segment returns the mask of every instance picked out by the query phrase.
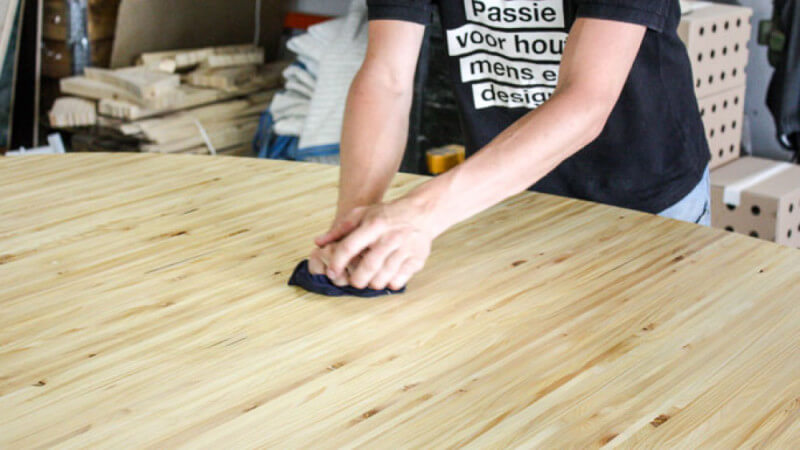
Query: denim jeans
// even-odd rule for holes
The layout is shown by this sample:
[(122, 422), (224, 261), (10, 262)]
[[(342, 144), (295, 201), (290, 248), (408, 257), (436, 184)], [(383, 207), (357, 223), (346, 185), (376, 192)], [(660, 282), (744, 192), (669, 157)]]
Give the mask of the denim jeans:
[(710, 178), (709, 169), (706, 167), (703, 177), (696, 187), (687, 195), (677, 203), (658, 214), (660, 216), (698, 224), (706, 226), (710, 226), (711, 221), (710, 198)]

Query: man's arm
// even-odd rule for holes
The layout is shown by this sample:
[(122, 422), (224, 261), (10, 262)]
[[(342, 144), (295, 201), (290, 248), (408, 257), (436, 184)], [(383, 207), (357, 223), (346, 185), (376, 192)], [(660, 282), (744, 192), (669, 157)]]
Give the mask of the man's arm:
[(350, 87), (343, 124), (341, 140), (341, 159), (340, 186), (337, 216), (339, 218), (354, 208), (380, 202), (400, 164), (407, 140), (409, 114), (413, 95), (413, 84), (418, 57), (425, 27), (416, 23), (388, 20), (369, 21), (369, 40), (365, 60)]
[[(344, 116), (340, 150), (340, 179), (337, 212), (331, 227), (351, 231), (356, 224), (345, 223), (341, 220), (353, 209), (381, 202), (386, 191), (401, 162), (407, 139), (409, 114), (413, 96), (413, 86), (418, 57), (424, 33), (424, 26), (415, 23), (391, 20), (374, 20), (369, 22), (368, 43), (365, 59), (350, 87)], [(324, 273), (328, 253), (317, 249), (312, 252), (309, 269), (314, 273)], [(334, 277), (339, 285), (347, 282), (340, 277)]]
[(523, 191), (550, 172), (564, 160), (595, 140), (602, 131), (628, 77), (646, 30), (644, 26), (594, 19), (578, 19), (572, 28), (561, 64), (558, 85), (551, 99), (513, 124), (463, 165), (425, 185), (412, 194), (411, 198), (436, 215), (435, 227), (437, 233), (515, 194)]
[(559, 163), (591, 142), (599, 135), (618, 99), (637, 54), (646, 30), (644, 26), (604, 20), (581, 18), (572, 27), (561, 64), (558, 87), (551, 98), (537, 109), (527, 114), (504, 131), (465, 163), (419, 187), (406, 196), (394, 202), (353, 212), (348, 220), (360, 222), (358, 228), (349, 231), (335, 230), (317, 240), (322, 245), (342, 239), (334, 248), (328, 266), (328, 275), (343, 276), (343, 271), (358, 254), (364, 256), (348, 280), (352, 286), (382, 288), (388, 283), (394, 289), (404, 285), (412, 275), (422, 267), (431, 241), (449, 227), (527, 188), (556, 167)]

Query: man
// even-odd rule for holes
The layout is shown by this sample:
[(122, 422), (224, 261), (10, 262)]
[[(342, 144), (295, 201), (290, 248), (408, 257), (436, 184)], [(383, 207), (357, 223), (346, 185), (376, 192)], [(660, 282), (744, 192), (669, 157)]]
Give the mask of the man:
[[(423, 266), (435, 238), (451, 226), (527, 188), (649, 212), (686, 221), (709, 224), (708, 149), (695, 97), (689, 59), (676, 31), (680, 17), (679, 0), (369, 0), (369, 40), (366, 58), (350, 89), (342, 132), (340, 188), (337, 214), (330, 230), (315, 241), (318, 247), (312, 254), (310, 270), (327, 275), (335, 284), (363, 287), (400, 289)], [(445, 31), (451, 71), (471, 156), (464, 164), (427, 182), (396, 201), (382, 204), (383, 195), (399, 165), (406, 139), (416, 63), (425, 29), (437, 5)]]

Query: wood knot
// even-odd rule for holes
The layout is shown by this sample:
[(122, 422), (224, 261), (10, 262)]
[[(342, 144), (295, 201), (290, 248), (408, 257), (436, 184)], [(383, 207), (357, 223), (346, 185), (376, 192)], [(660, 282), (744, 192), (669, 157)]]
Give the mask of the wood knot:
[(517, 267), (523, 264), (527, 263), (527, 260), (518, 260), (512, 263), (512, 267)]
[(249, 406), (242, 410), (245, 412), (245, 413), (253, 410), (257, 408), (262, 405), (259, 403), (255, 403)]
[(650, 323), (641, 329), (643, 330), (641, 331), (651, 331), (655, 328), (655, 324), (654, 323)]
[(673, 258), (673, 262), (679, 262), (685, 259), (685, 256), (683, 255), (678, 255), (677, 257)]
[(618, 436), (618, 434), (611, 434), (602, 438), (600, 441), (601, 446), (604, 445), (608, 444), (610, 442)]
[(651, 421), (650, 424), (654, 427), (658, 427), (670, 419), (670, 416), (663, 414), (661, 414)]
[(380, 410), (376, 408), (374, 408), (362, 414), (361, 417), (364, 419), (370, 418), (371, 417), (378, 413)]
[(413, 384), (408, 384), (403, 387), (402, 390), (403, 392), (408, 391), (412, 389), (418, 385), (418, 383), (411, 383)]
[(178, 231), (161, 234), (151, 239), (166, 239), (180, 236), (189, 234), (188, 233), (188, 232), (184, 230), (180, 230)]
[(31, 386), (40, 387), (44, 386), (46, 385), (46, 381), (44, 380), (39, 380), (38, 382)]
[(327, 370), (330, 371), (336, 370), (342, 367), (347, 363), (343, 362), (337, 362), (327, 367)]
[(554, 265), (555, 264), (558, 264), (563, 262), (568, 259), (571, 255), (567, 254), (560, 256), (553, 260)]

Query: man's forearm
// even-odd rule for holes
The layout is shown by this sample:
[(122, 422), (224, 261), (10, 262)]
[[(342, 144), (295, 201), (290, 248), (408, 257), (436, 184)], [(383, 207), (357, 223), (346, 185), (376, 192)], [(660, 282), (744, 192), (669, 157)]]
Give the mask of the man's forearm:
[(337, 212), (337, 219), (354, 208), (380, 202), (400, 164), (407, 139), (408, 119), (412, 96), (411, 90), (400, 88), (380, 74), (371, 73), (370, 68), (366, 67), (361, 70), (352, 83), (348, 97), (341, 141), (341, 162), (339, 198)]
[(610, 111), (607, 102), (597, 101), (574, 92), (556, 93), (548, 102), (521, 118), (463, 164), (412, 191), (404, 200), (412, 202), (431, 218), (431, 228), (437, 235), (456, 223), (466, 219), (527, 188), (546, 175), (565, 159), (591, 142), (600, 132)]

